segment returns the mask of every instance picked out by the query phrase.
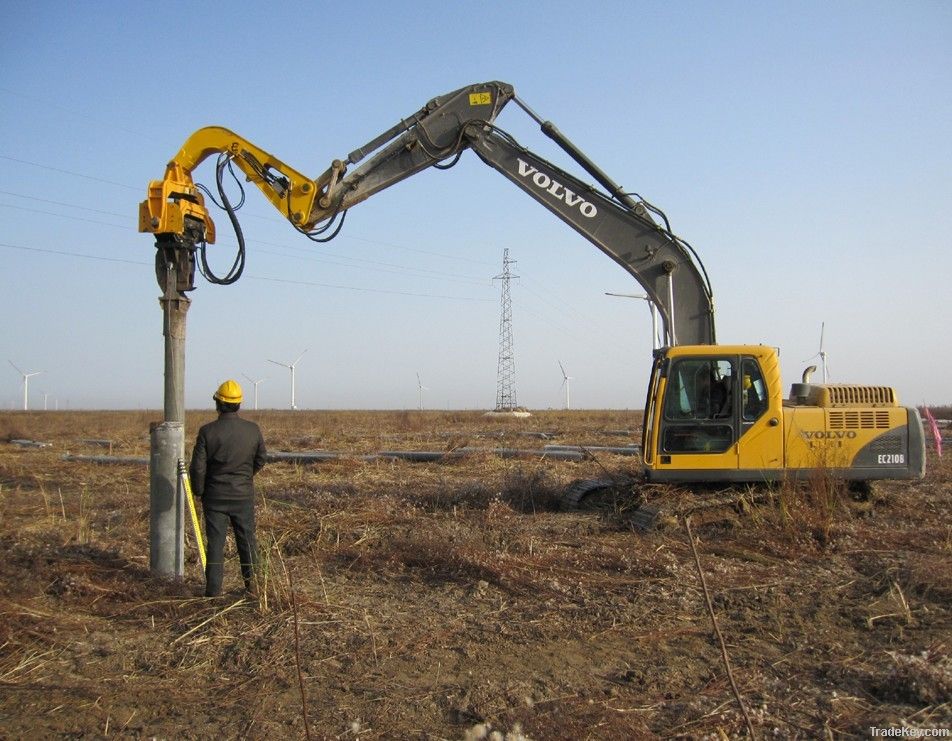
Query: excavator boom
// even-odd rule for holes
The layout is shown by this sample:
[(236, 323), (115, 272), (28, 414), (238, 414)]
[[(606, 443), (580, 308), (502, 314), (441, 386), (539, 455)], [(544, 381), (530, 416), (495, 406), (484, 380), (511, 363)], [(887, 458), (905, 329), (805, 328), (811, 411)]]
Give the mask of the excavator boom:
[[(348, 157), (350, 164), (379, 148), (368, 161), (339, 180), (310, 214), (309, 224), (322, 223), (384, 189), (428, 167), (444, 167), (469, 147), (483, 162), (499, 172), (606, 253), (637, 280), (661, 314), (668, 345), (715, 343), (712, 293), (702, 267), (685, 243), (651, 218), (648, 204), (634, 200), (563, 136), (551, 122), (543, 121), (517, 98), (512, 87), (497, 81), (463, 88), (433, 100), (419, 111)], [(501, 108), (512, 99), (540, 124), (542, 130), (612, 194), (607, 194), (526, 149), (493, 123)]]
[[(611, 257), (640, 283), (661, 316), (668, 345), (715, 343), (712, 294), (703, 266), (688, 245), (649, 215), (661, 213), (645, 202), (631, 198), (548, 121), (542, 121), (516, 96), (512, 85), (496, 81), (465, 87), (436, 98), (340, 161), (335, 159), (323, 174), (312, 180), (240, 136), (220, 127), (208, 127), (193, 134), (168, 166), (165, 179), (151, 183), (149, 196), (140, 208), (140, 231), (180, 235), (188, 224), (204, 222), (205, 242), (214, 241), (214, 227), (191, 177), (192, 170), (209, 155), (219, 153), (233, 161), (297, 229), (314, 238), (354, 206), (378, 192), (429, 167), (448, 169), (466, 149), (472, 149), (483, 162), (495, 169)], [(588, 184), (528, 150), (494, 124), (497, 115), (513, 99), (539, 123), (543, 131), (609, 192)]]

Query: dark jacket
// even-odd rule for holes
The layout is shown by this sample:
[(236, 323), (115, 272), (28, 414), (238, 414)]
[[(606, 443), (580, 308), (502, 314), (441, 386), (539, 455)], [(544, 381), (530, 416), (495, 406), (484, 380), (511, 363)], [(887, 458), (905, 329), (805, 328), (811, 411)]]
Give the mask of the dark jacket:
[(219, 414), (218, 419), (201, 427), (198, 434), (190, 465), (190, 476), (194, 494), (206, 503), (232, 503), (254, 499), (253, 477), (265, 464), (266, 449), (260, 429), (256, 423), (241, 418), (234, 411)]

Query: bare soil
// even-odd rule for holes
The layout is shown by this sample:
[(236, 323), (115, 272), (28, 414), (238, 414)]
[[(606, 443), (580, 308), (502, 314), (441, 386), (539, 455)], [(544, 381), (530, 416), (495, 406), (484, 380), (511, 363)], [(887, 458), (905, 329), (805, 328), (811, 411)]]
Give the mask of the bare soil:
[[(148, 467), (64, 461), (64, 453), (147, 457), (150, 412), (6, 412), (0, 418), (0, 737), (317, 738), (533, 739), (728, 738), (748, 736), (748, 724), (733, 693), (683, 522), (645, 534), (632, 527), (633, 499), (596, 512), (559, 512), (558, 495), (572, 480), (634, 471), (638, 459), (600, 453), (589, 460), (505, 459), (484, 451), (431, 463), (358, 459), (373, 451), (537, 448), (553, 443), (611, 447), (637, 441), (640, 412), (543, 412), (522, 420), (488, 420), (473, 412), (247, 412), (260, 423), (272, 450), (335, 450), (348, 456), (310, 466), (273, 462), (258, 476), (258, 538), (263, 560), (259, 600), (245, 598), (230, 544), (225, 598), (205, 600), (194, 541), (188, 539), (186, 578), (173, 582), (150, 575)], [(857, 497), (828, 481), (770, 491), (768, 503), (694, 529), (700, 560), (736, 684), (757, 737), (869, 738), (871, 727), (951, 728), (952, 722), (952, 463), (931, 453), (925, 481), (878, 483), (871, 497)], [(662, 502), (724, 495), (654, 487), (641, 493)], [(213, 414), (189, 413), (189, 436)], [(13, 438), (50, 442), (50, 447), (21, 447)]]

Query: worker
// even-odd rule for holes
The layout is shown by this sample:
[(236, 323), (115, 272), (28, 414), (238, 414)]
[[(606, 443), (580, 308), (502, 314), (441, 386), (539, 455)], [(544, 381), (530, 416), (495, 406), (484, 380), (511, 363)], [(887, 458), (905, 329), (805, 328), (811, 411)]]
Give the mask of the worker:
[(214, 395), (218, 419), (200, 428), (191, 458), (190, 473), (194, 493), (202, 502), (206, 532), (207, 546), (205, 597), (218, 597), (222, 592), (224, 549), (229, 522), (233, 530), (246, 592), (252, 597), (256, 596), (254, 572), (258, 559), (256, 544), (253, 476), (265, 465), (266, 449), (260, 428), (253, 422), (241, 418), (238, 413), (243, 396), (241, 386), (235, 380), (227, 380), (220, 385)]

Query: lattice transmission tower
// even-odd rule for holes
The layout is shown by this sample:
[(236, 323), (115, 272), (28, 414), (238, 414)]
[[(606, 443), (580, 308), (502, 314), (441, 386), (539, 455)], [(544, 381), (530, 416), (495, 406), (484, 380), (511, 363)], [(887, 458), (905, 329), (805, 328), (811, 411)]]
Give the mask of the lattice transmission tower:
[(495, 412), (511, 412), (517, 408), (512, 327), (512, 310), (510, 290), (510, 279), (519, 277), (511, 273), (509, 266), (517, 262), (509, 258), (509, 249), (505, 247), (503, 258), (503, 272), (492, 279), (501, 281), (501, 309), (499, 331), (499, 351), (497, 369), (497, 390)]

